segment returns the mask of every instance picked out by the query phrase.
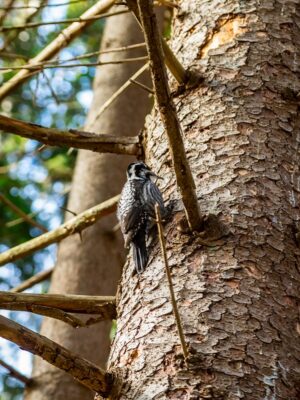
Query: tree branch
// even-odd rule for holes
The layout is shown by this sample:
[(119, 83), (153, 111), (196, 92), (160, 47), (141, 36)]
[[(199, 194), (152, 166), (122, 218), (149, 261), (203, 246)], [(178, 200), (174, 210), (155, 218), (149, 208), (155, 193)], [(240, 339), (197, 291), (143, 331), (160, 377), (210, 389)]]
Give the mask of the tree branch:
[(35, 251), (45, 247), (53, 243), (57, 243), (66, 237), (79, 232), (94, 224), (98, 219), (115, 211), (117, 206), (117, 203), (119, 199), (119, 195), (118, 195), (106, 201), (87, 210), (66, 222), (56, 229), (35, 238), (15, 247), (0, 254), (0, 266), (24, 257), (29, 254)]
[(103, 113), (120, 95), (131, 85), (131, 80), (133, 79), (134, 80), (144, 73), (149, 67), (149, 63), (147, 63), (143, 66), (130, 77), (113, 95), (101, 106), (96, 116), (92, 122), (91, 121), (90, 125), (93, 125), (99, 118)]
[(105, 397), (109, 396), (113, 382), (113, 378), (112, 374), (106, 372), (91, 362), (66, 349), (62, 346), (45, 337), (26, 328), (21, 325), (0, 315), (0, 336), (16, 344), (23, 349), (41, 357), (46, 361), (60, 369), (68, 373), (83, 385)]
[(4, 32), (12, 30), (24, 30), (26, 29), (49, 25), (68, 24), (75, 22), (86, 22), (95, 21), (99, 19), (127, 13), (130, 10), (124, 9), (126, 10), (120, 10), (115, 12), (102, 14), (84, 18), (85, 17), (74, 18), (62, 20), (53, 21), (49, 21), (33, 22), (17, 25), (7, 26), (0, 26), (0, 32)]
[(61, 64), (60, 62), (52, 64), (48, 63), (43, 63), (37, 64), (33, 66), (29, 64), (27, 64), (20, 66), (0, 67), (1, 74), (15, 70), (21, 70), (25, 69), (33, 71), (37, 70), (40, 72), (46, 69), (55, 69), (72, 68), (85, 66), (88, 67), (92, 67), (104, 65), (114, 65), (126, 63), (144, 61), (148, 60), (148, 56), (143, 56), (139, 57), (131, 58), (117, 60), (105, 61), (101, 61), (86, 63)]
[(14, 368), (1, 359), (0, 360), (0, 365), (4, 367), (5, 369), (9, 371), (9, 375), (22, 382), (25, 384), (29, 384), (31, 381), (31, 379), (26, 376), (22, 374)]
[[(186, 84), (190, 80), (191, 76), (189, 72), (184, 68), (172, 51), (166, 41), (162, 37), (161, 44), (163, 49), (163, 53), (165, 57), (165, 61), (168, 68), (172, 74), (179, 84)], [(136, 0), (126, 0), (128, 7), (133, 13), (141, 26), (140, 16), (138, 6)]]
[[(89, 25), (93, 21), (84, 21), (80, 22), (74, 22), (66, 28), (48, 45), (35, 57), (31, 60), (30, 64), (34, 65), (43, 61), (48, 60), (60, 51), (64, 47), (70, 43), (74, 38), (78, 36), (85, 27)], [(12, 78), (0, 87), (0, 101), (6, 96), (14, 89), (23, 82), (30, 76), (33, 74), (32, 71), (25, 69), (20, 71)], [(85, 12), (81, 16), (82, 19), (86, 19), (96, 15), (101, 14), (105, 12), (114, 4), (115, 0), (100, 0)]]
[(68, 294), (64, 295), (56, 294), (42, 294), (20, 293), (16, 293), (0, 291), (0, 309), (20, 311), (32, 311), (27, 307), (36, 306), (41, 306), (61, 310), (68, 313), (91, 314), (96, 314), (101, 315), (102, 318), (107, 320), (116, 319), (116, 313), (115, 296), (98, 296), (76, 295)]
[(17, 134), (23, 137), (39, 141), (44, 144), (47, 145), (63, 147), (72, 147), (84, 149), (102, 153), (108, 152), (118, 154), (137, 155), (140, 150), (138, 137), (129, 137), (125, 136), (119, 137), (110, 135), (93, 133), (70, 129), (69, 131), (63, 131), (53, 128), (49, 128), (0, 115), (0, 129), (12, 133)]
[(43, 271), (35, 275), (24, 281), (17, 286), (11, 289), (10, 292), (15, 293), (22, 292), (27, 289), (30, 288), (35, 285), (50, 278), (53, 272), (54, 268), (52, 268), (45, 271)]
[(161, 249), (164, 261), (165, 269), (167, 277), (173, 311), (180, 341), (186, 365), (187, 365), (188, 361), (188, 351), (183, 331), (180, 315), (178, 310), (177, 303), (174, 291), (171, 273), (170, 270), (167, 258), (165, 242), (165, 238), (164, 238), (162, 225), (160, 211), (159, 206), (157, 203), (155, 206), (156, 219), (158, 230)]
[[(90, 318), (86, 321), (83, 321), (79, 318), (71, 314), (56, 308), (53, 308), (45, 306), (38, 305), (26, 304), (26, 309), (19, 309), (20, 307), (19, 303), (14, 303), (12, 307), (10, 305), (8, 306), (5, 305), (3, 308), (6, 309), (12, 309), (15, 311), (27, 311), (32, 313), (59, 320), (66, 323), (74, 328), (87, 327), (94, 324), (104, 321), (111, 320), (115, 318), (108, 318), (106, 312), (99, 317), (95, 318)], [(0, 305), (0, 309), (2, 308)]]
[(163, 58), (163, 54), (159, 32), (151, 0), (137, 0), (144, 32), (147, 49), (150, 60), (150, 66), (155, 95), (164, 127), (168, 137), (170, 147), (170, 151), (175, 171), (177, 184), (181, 194), (189, 227), (191, 231), (200, 230), (202, 226), (202, 218), (200, 214), (194, 181), (186, 155), (183, 141), (181, 128), (178, 120), (174, 103), (170, 94), (166, 70)]
[(9, 207), (25, 221), (41, 230), (43, 232), (48, 232), (48, 231), (43, 225), (38, 222), (34, 220), (28, 215), (24, 212), (12, 202), (2, 194), (0, 192), (0, 201), (1, 201), (7, 205)]

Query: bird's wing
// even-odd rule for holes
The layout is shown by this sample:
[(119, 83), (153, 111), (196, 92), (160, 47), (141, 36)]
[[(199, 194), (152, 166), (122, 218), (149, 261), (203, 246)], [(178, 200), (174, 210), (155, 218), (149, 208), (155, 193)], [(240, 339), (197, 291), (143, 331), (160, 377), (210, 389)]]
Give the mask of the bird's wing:
[(137, 204), (137, 205), (131, 207), (129, 211), (124, 213), (123, 213), (121, 217), (121, 223), (122, 233), (127, 234), (130, 230), (135, 229), (136, 229), (141, 222), (142, 218), (142, 211), (141, 206)]
[(151, 217), (155, 218), (155, 204), (158, 203), (161, 212), (163, 213), (165, 208), (162, 195), (156, 184), (150, 181), (144, 186), (143, 196), (143, 200), (146, 208), (151, 216)]
[(121, 198), (119, 202), (117, 215), (121, 225), (122, 234), (126, 235), (131, 230), (137, 228), (142, 218), (143, 209), (142, 204), (139, 198), (139, 193), (140, 189), (137, 185), (131, 182), (127, 182), (124, 186), (121, 194)]

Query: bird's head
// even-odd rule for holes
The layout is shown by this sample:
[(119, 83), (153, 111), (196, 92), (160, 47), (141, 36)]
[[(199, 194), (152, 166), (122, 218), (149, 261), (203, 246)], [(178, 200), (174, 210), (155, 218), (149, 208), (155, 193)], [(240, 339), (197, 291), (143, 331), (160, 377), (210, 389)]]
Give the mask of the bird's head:
[(161, 178), (160, 177), (150, 170), (150, 169), (145, 163), (141, 162), (136, 162), (129, 164), (129, 165), (127, 169), (127, 176), (128, 180), (144, 180), (151, 179), (151, 177), (157, 178)]

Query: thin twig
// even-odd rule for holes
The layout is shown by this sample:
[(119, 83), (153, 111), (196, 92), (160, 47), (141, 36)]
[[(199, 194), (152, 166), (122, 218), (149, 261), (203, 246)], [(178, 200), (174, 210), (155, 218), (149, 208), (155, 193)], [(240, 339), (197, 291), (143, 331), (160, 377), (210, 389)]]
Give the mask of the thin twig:
[(24, 281), (17, 286), (11, 289), (10, 288), (10, 292), (15, 293), (23, 292), (25, 290), (32, 287), (37, 284), (46, 280), (50, 278), (54, 270), (54, 267), (47, 270), (41, 272), (35, 275)]
[[(52, 60), (48, 60), (41, 63), (39, 64), (42, 65), (56, 63), (60, 64), (73, 61), (77, 61), (83, 59), (92, 57), (104, 54), (120, 52), (122, 52), (133, 49), (141, 48), (146, 46), (147, 45), (143, 42), (144, 43), (139, 43), (131, 45), (114, 48), (87, 53), (82, 54), (78, 56), (66, 59), (61, 59), (57, 58)], [(17, 54), (14, 58), (18, 58)], [(3, 53), (0, 54), (3, 55)]]
[(115, 296), (93, 296), (89, 295), (57, 294), (46, 294), (24, 293), (16, 293), (0, 291), (0, 309), (14, 310), (19, 311), (31, 311), (30, 306), (38, 306), (47, 307), (51, 309), (58, 309), (65, 312), (83, 314), (92, 314), (101, 315), (103, 319), (115, 319), (116, 315), (116, 311)]
[[(8, 48), (9, 44), (17, 37), (18, 33), (17, 29), (16, 31), (8, 32), (10, 33), (6, 36), (4, 41), (1, 47), (0, 48), (0, 52)], [(33, 12), (26, 16), (25, 21), (25, 23), (27, 23), (31, 21), (34, 17), (38, 15), (44, 5), (47, 5), (48, 0), (42, 0), (38, 6), (37, 6)]]
[(184, 146), (181, 127), (176, 113), (176, 109), (169, 89), (166, 68), (163, 59), (163, 54), (159, 32), (156, 19), (151, 2), (148, 0), (137, 0), (139, 8), (141, 21), (142, 22), (149, 59), (153, 85), (155, 92), (155, 96), (163, 124), (169, 140), (169, 146), (175, 172), (177, 184), (179, 188), (183, 203), (188, 224), (191, 231), (199, 231), (202, 227), (202, 218), (200, 214), (194, 180), (191, 171), (187, 158)]
[(44, 8), (49, 7), (56, 7), (68, 5), (81, 2), (86, 2), (86, 0), (70, 0), (67, 2), (61, 3), (57, 3), (47, 4), (40, 6), (29, 5), (23, 6), (16, 6), (4, 7), (0, 7), (0, 10), (8, 10), (6, 9), (13, 10), (32, 9)]
[(13, 367), (1, 359), (0, 360), (0, 365), (9, 371), (9, 375), (20, 381), (25, 384), (27, 384), (31, 383), (31, 379), (24, 375), (18, 371)]
[(138, 86), (139, 87), (140, 87), (149, 93), (154, 94), (154, 91), (147, 86), (133, 79), (130, 79), (130, 82)]
[[(82, 32), (83, 29), (89, 25), (93, 21), (83, 21), (81, 22), (74, 22), (66, 28), (48, 45), (35, 57), (31, 60), (30, 64), (34, 65), (50, 59)], [(5, 83), (0, 87), (0, 101), (13, 90), (22, 83), (31, 75), (38, 72), (37, 70), (33, 72), (25, 69), (20, 71), (12, 78)], [(82, 14), (81, 18), (86, 19), (104, 13), (114, 4), (115, 0), (100, 0), (86, 11)]]
[(68, 350), (62, 346), (47, 338), (39, 334), (34, 332), (19, 324), (0, 315), (0, 336), (16, 344), (24, 350), (28, 351), (33, 354), (39, 356), (56, 367), (65, 371), (72, 376), (82, 384), (92, 390), (98, 393), (104, 397), (108, 396), (111, 390), (113, 382), (113, 375), (104, 371), (91, 362)]
[(48, 230), (41, 224), (33, 219), (27, 214), (24, 212), (12, 202), (2, 194), (0, 192), (0, 201), (2, 201), (4, 203), (10, 208), (17, 214), (25, 221), (41, 230), (43, 232), (48, 232)]
[(12, 248), (0, 254), (0, 266), (24, 257), (40, 249), (48, 246), (51, 244), (59, 242), (64, 239), (64, 238), (79, 232), (94, 224), (98, 220), (104, 216), (108, 215), (116, 210), (118, 200), (120, 196), (118, 195), (102, 203), (87, 210), (75, 217), (69, 220), (56, 229), (54, 230), (39, 236), (22, 244)]
[(92, 132), (88, 132), (70, 129), (69, 131), (63, 131), (53, 128), (49, 128), (0, 115), (0, 130), (10, 133), (12, 133), (31, 139), (39, 141), (47, 145), (65, 147), (72, 147), (84, 149), (102, 153), (109, 152), (117, 154), (137, 155), (140, 151), (139, 138), (137, 137), (122, 136), (118, 137), (104, 134), (97, 134)]
[(165, 244), (165, 239), (163, 233), (160, 211), (158, 203), (155, 205), (156, 219), (158, 229), (161, 251), (163, 256), (166, 274), (167, 276), (171, 300), (173, 311), (179, 336), (184, 357), (186, 364), (187, 364), (188, 355), (188, 351), (183, 331), (180, 315), (178, 309), (175, 295), (173, 285), (172, 278), (168, 263)]
[(0, 32), (4, 32), (12, 30), (21, 30), (33, 28), (50, 25), (67, 24), (78, 22), (95, 21), (99, 19), (105, 18), (122, 14), (129, 12), (128, 8), (125, 10), (115, 11), (115, 12), (98, 15), (86, 18), (78, 17), (80, 18), (74, 18), (62, 20), (53, 21), (49, 21), (35, 22), (24, 24), (9, 26), (4, 26), (0, 27)]
[(148, 63), (147, 63), (142, 67), (135, 73), (117, 90), (100, 108), (100, 109), (94, 119), (91, 123), (90, 125), (93, 125), (95, 121), (97, 121), (107, 108), (131, 85), (130, 79), (134, 79), (134, 80), (143, 74), (149, 67)]
[(16, 67), (13, 66), (8, 68), (6, 67), (0, 67), (0, 72), (5, 73), (14, 70), (21, 70), (26, 69), (31, 71), (36, 70), (41, 71), (45, 69), (52, 69), (56, 68), (59, 69), (63, 68), (67, 68), (84, 67), (82, 66), (91, 67), (105, 65), (116, 64), (120, 64), (134, 62), (144, 61), (148, 60), (148, 56), (143, 56), (139, 57), (131, 58), (117, 60), (105, 61), (99, 61), (91, 63), (63, 64), (58, 63), (56, 64), (42, 64), (44, 63), (33, 65), (28, 64)]

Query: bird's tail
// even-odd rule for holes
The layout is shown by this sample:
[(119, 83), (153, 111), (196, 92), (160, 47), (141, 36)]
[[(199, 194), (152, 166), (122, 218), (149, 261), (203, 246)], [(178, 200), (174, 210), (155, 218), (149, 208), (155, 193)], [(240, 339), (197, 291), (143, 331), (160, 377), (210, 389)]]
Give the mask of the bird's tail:
[(146, 240), (145, 235), (141, 234), (137, 234), (133, 240), (132, 239), (133, 257), (134, 261), (136, 270), (138, 274), (141, 274), (144, 270), (147, 264), (148, 260), (148, 254), (146, 246)]

